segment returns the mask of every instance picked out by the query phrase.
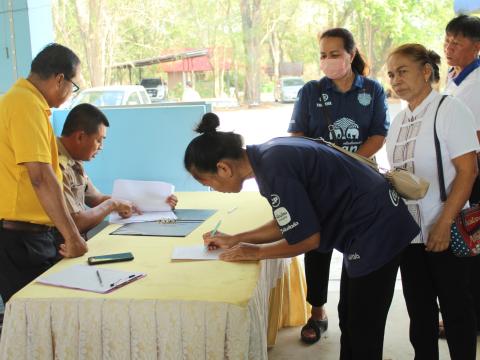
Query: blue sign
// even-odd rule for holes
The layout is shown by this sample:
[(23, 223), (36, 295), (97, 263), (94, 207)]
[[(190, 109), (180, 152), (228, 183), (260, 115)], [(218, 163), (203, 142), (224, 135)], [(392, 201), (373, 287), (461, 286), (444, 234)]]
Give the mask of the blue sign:
[(460, 13), (465, 14), (476, 12), (480, 12), (480, 0), (455, 0), (454, 5), (454, 9), (455, 13), (460, 14)]

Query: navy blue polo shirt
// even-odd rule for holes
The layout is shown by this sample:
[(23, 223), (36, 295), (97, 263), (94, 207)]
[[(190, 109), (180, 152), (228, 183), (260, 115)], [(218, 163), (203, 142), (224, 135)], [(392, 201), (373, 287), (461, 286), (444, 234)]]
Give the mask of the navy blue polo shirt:
[(344, 262), (349, 275), (353, 277), (365, 275), (378, 269), (402, 251), (419, 232), (419, 227), (410, 215), (404, 203), (383, 177), (367, 166), (327, 146), (302, 137), (274, 138), (265, 144), (247, 146), (246, 150), (261, 193), (269, 201), (280, 230), (289, 244), (294, 244), (304, 240), (315, 233), (320, 233), (320, 243), (318, 251), (327, 252), (334, 248), (344, 254)]
[[(337, 90), (332, 80), (326, 77), (321, 79), (308, 82), (298, 93), (298, 99), (295, 104), (288, 130), (288, 132), (303, 132), (305, 136), (313, 138), (321, 137), (354, 152), (358, 150), (361, 144), (366, 141), (368, 137), (375, 135), (386, 136), (390, 124), (388, 114), (385, 94), (381, 85), (377, 82), (360, 75), (356, 74), (351, 89), (344, 93)], [(323, 108), (323, 103), (333, 128), (331, 133), (328, 129), (328, 120)], [(324, 103), (319, 97), (323, 95)]]

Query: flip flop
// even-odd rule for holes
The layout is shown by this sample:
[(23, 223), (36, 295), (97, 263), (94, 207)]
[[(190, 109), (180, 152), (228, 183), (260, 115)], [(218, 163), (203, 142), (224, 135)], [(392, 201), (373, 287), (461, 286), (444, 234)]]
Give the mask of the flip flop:
[[(328, 328), (328, 319), (319, 320), (315, 320), (311, 317), (307, 322), (305, 326), (302, 327), (301, 332), (301, 340), (306, 343), (308, 344), (312, 344), (320, 340), (322, 333), (326, 331)], [(314, 338), (307, 337), (303, 334), (305, 330), (312, 330), (316, 333)]]

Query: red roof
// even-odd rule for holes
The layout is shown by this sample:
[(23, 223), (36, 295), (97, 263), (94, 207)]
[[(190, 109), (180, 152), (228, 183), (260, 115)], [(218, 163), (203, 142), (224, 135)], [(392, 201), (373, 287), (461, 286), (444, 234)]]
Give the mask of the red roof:
[[(213, 69), (212, 63), (215, 61), (211, 58), (214, 52), (210, 48), (208, 55), (204, 55), (197, 57), (188, 58), (172, 62), (161, 63), (160, 66), (161, 70), (168, 73), (171, 72), (187, 72), (212, 71)], [(231, 66), (231, 59), (230, 55), (231, 51), (227, 50), (224, 58), (220, 60), (220, 66), (224, 65), (222, 69), (229, 70)], [(218, 49), (217, 52), (222, 55), (223, 55), (222, 49)], [(190, 49), (185, 49), (181, 51), (189, 50)]]

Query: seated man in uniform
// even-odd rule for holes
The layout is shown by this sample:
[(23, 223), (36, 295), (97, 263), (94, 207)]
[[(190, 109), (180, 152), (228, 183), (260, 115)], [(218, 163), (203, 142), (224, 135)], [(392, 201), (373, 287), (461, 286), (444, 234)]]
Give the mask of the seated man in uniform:
[[(73, 219), (80, 232), (84, 235), (90, 230), (102, 222), (104, 218), (113, 212), (118, 212), (122, 217), (126, 218), (139, 211), (133, 203), (126, 200), (114, 199), (96, 189), (84, 170), (83, 161), (90, 161), (102, 148), (103, 142), (106, 137), (106, 132), (109, 122), (103, 113), (93, 105), (87, 103), (78, 105), (71, 110), (66, 119), (61, 136), (57, 139), (60, 167), (63, 173), (63, 189), (67, 205)], [(174, 194), (166, 199), (172, 208), (176, 207), (177, 199)]]

